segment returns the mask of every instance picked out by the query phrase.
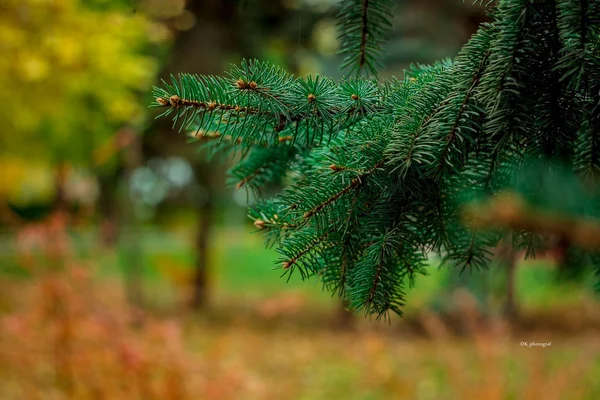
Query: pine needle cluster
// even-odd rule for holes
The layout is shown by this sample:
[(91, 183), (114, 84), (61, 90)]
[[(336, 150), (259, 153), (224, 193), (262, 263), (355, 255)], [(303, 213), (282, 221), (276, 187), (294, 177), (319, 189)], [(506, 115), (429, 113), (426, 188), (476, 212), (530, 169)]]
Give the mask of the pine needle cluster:
[[(514, 246), (532, 255), (547, 244), (550, 236), (527, 225), (500, 225), (490, 229), (476, 229), (481, 220), (464, 211), (464, 203), (477, 199), (495, 198), (505, 192), (515, 193), (527, 202), (582, 218), (600, 217), (598, 174), (600, 166), (600, 0), (499, 0), (488, 7), (492, 22), (483, 24), (453, 60), (410, 67), (402, 79), (376, 80), (382, 42), (391, 24), (392, 0), (344, 0), (340, 2), (339, 22), (345, 70), (355, 77), (335, 81), (323, 76), (295, 77), (278, 67), (257, 61), (244, 61), (222, 77), (183, 74), (154, 89), (157, 107), (166, 108), (162, 116), (172, 116), (175, 124), (194, 139), (205, 141), (212, 152), (237, 153), (240, 161), (229, 171), (234, 185), (256, 191), (280, 184), (286, 188), (274, 197), (265, 199), (249, 212), (255, 226), (266, 234), (268, 243), (277, 247), (283, 274), (319, 275), (326, 289), (346, 299), (353, 308), (381, 317), (392, 311), (400, 314), (406, 293), (418, 275), (426, 273), (429, 254), (440, 254), (444, 264), (464, 269), (487, 267), (499, 239), (511, 234)], [(600, 272), (600, 252), (573, 242), (568, 251), (579, 264), (593, 264)], [(572, 190), (572, 196), (559, 196)]]

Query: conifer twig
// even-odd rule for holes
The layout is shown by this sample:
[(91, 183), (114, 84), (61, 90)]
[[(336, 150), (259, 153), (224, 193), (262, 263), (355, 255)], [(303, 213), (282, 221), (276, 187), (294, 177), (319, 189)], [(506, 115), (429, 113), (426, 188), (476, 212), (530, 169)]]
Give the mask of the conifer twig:
[(358, 177), (351, 180), (350, 184), (345, 187), (341, 190), (333, 195), (323, 202), (312, 209), (304, 213), (303, 216), (306, 220), (311, 217), (317, 213), (330, 204), (334, 202), (345, 194), (359, 186), (363, 184), (365, 178), (372, 174), (375, 170), (383, 166), (384, 162), (382, 160), (378, 163), (369, 170), (365, 172)]

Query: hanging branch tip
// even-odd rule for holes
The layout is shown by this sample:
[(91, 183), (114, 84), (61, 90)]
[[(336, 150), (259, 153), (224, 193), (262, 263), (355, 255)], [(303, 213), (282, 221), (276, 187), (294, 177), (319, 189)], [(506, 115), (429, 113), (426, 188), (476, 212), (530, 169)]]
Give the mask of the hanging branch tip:
[(156, 102), (161, 106), (169, 106), (170, 104), (171, 103), (167, 100), (161, 97), (157, 97), (159, 98), (156, 98)]

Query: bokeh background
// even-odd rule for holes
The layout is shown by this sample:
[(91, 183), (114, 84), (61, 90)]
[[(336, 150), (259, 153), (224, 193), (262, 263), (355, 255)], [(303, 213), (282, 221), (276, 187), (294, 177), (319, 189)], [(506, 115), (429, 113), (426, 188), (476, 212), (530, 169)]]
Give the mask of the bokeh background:
[[(585, 275), (558, 282), (561, 272), (551, 251), (532, 262), (518, 255), (514, 264), (501, 248), (490, 270), (463, 273), (438, 267), (433, 255), (429, 276), (419, 279), (408, 295), (404, 318), (381, 324), (347, 312), (338, 300), (321, 291), (319, 281), (281, 280), (275, 251), (268, 248), (245, 215), (255, 196), (226, 182), (230, 158), (207, 161), (200, 150), (149, 109), (151, 86), (175, 73), (219, 74), (244, 57), (271, 61), (299, 75), (320, 73), (340, 78), (335, 0), (0, 0), (0, 399), (589, 399), (600, 398), (600, 304), (593, 290), (593, 277)], [(400, 76), (409, 63), (426, 63), (453, 55), (487, 17), (482, 7), (457, 0), (398, 0), (394, 33), (386, 49), (384, 77)]]

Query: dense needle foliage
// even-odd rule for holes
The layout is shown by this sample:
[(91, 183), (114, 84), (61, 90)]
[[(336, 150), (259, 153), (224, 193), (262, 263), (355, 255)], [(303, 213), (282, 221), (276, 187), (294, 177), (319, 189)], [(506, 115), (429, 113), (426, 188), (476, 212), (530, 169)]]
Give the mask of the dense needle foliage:
[[(496, 229), (474, 230), (473, 219), (463, 212), (465, 202), (477, 198), (496, 197), (508, 191), (541, 206), (585, 218), (600, 216), (596, 182), (600, 160), (600, 0), (499, 0), (488, 7), (493, 23), (483, 24), (454, 60), (409, 69), (402, 80), (381, 81), (363, 74), (376, 72), (381, 42), (390, 23), (391, 0), (345, 0), (340, 2), (339, 25), (342, 29), (342, 52), (347, 55), (344, 66), (354, 77), (337, 82), (325, 77), (294, 77), (280, 68), (256, 61), (244, 61), (223, 77), (183, 75), (154, 89), (156, 104), (196, 141), (203, 141), (212, 152), (235, 152), (241, 160), (230, 171), (232, 183), (253, 190), (283, 184), (286, 188), (278, 195), (261, 201), (250, 213), (256, 227), (266, 232), (269, 243), (278, 247), (281, 267), (286, 274), (319, 275), (326, 288), (348, 300), (352, 307), (379, 316), (401, 312), (405, 291), (419, 274), (424, 274), (429, 253), (439, 253), (445, 263), (462, 269), (486, 267), (499, 240), (510, 234), (514, 245), (532, 255), (546, 244), (550, 236), (514, 222)], [(600, 258), (586, 240), (574, 240), (566, 253), (574, 263), (599, 265)], [(571, 196), (548, 196), (548, 190), (564, 184), (557, 193), (572, 192)]]

